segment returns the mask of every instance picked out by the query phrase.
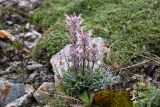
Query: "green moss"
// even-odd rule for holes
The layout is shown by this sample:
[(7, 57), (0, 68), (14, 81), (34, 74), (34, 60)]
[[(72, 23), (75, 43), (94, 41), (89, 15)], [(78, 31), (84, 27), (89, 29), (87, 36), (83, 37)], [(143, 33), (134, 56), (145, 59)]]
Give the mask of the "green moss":
[(93, 100), (95, 105), (99, 107), (132, 107), (132, 102), (130, 98), (130, 93), (125, 91), (117, 91), (107, 90), (103, 90), (98, 92), (94, 95), (94, 96)]
[(77, 13), (79, 9), (83, 8), (83, 4), (88, 3), (84, 0), (47, 0), (41, 7), (33, 12), (34, 13), (29, 14), (30, 17), (32, 22), (44, 28), (48, 28), (52, 26), (55, 26), (55, 23), (59, 20), (64, 20), (64, 14), (70, 14)]
[(43, 39), (39, 41), (38, 46), (40, 48), (47, 51), (50, 55), (57, 53), (60, 49), (62, 49), (68, 42), (69, 44), (69, 40), (68, 36), (69, 36), (66, 30), (65, 31), (65, 27), (62, 26), (64, 25), (58, 24), (53, 28), (55, 30), (51, 31), (50, 32), (45, 34), (47, 36), (43, 38), (41, 38)]
[[(141, 60), (135, 53), (141, 54), (148, 51), (154, 53), (159, 54), (159, 50), (155, 47), (160, 43), (160, 5), (160, 0), (125, 0), (47, 0), (44, 5), (35, 11), (31, 15), (33, 22), (37, 24), (45, 29), (45, 31), (49, 29), (51, 32), (52, 37), (59, 36), (64, 33), (63, 28), (56, 28), (57, 25), (54, 23), (60, 23), (64, 22), (64, 14), (73, 14), (74, 12), (78, 14), (82, 13), (85, 20), (85, 25), (87, 29), (94, 29), (94, 35), (101, 36), (104, 40), (110, 44), (117, 42), (112, 47), (113, 51), (116, 52), (117, 62), (123, 66), (131, 62), (131, 60), (135, 59), (134, 62)], [(41, 42), (42, 47), (49, 51), (48, 52), (54, 53), (54, 47), (48, 49), (48, 46), (45, 47)], [(58, 32), (59, 34), (54, 35), (53, 32)], [(57, 49), (63, 48), (60, 45)], [(48, 38), (51, 38), (49, 35)], [(47, 39), (52, 40), (54, 39)]]

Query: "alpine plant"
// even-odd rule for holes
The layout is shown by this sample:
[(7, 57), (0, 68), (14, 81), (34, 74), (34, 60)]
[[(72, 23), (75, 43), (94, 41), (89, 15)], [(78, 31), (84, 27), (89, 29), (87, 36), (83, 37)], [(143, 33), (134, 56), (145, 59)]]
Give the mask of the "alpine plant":
[[(73, 62), (73, 68), (82, 72), (84, 72), (85, 67), (95, 68), (94, 67), (95, 64), (98, 60), (98, 52), (99, 54), (96, 43), (92, 44), (91, 43), (91, 37), (92, 33), (91, 30), (89, 31), (84, 30), (83, 21), (84, 20), (80, 17), (83, 15), (80, 15), (76, 16), (75, 14), (70, 16), (66, 15), (66, 23), (69, 28), (70, 36), (70, 45), (71, 43), (70, 50), (70, 56), (69, 61)], [(90, 64), (91, 63), (93, 64)]]

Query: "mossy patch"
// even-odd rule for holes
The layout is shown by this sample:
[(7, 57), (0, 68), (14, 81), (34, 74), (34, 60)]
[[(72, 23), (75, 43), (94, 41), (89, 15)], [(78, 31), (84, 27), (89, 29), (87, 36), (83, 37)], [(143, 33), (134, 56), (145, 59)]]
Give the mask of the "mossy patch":
[(94, 103), (94, 105), (95, 105), (99, 107), (132, 107), (132, 103), (130, 93), (125, 91), (119, 91), (107, 90), (103, 90), (98, 92), (94, 95), (93, 99)]
[[(61, 36), (67, 33), (63, 28), (57, 28), (57, 23), (64, 23), (64, 14), (73, 14), (74, 12), (77, 14), (83, 14), (85, 21), (85, 25), (87, 29), (94, 29), (94, 35), (102, 37), (106, 42), (110, 44), (115, 43), (112, 47), (113, 51), (114, 51), (117, 58), (116, 60), (121, 66), (125, 66), (131, 62), (135, 63), (141, 59), (136, 54), (142, 54), (145, 52), (150, 52), (155, 53), (159, 56), (159, 48), (158, 48), (160, 41), (160, 2), (159, 0), (102, 0), (72, 0), (74, 1), (68, 0), (47, 0), (44, 5), (35, 11), (31, 14), (31, 18), (34, 23), (42, 27), (45, 31), (49, 32), (39, 45), (45, 49), (50, 53), (55, 53), (56, 51), (61, 49), (65, 45), (56, 46), (51, 44), (50, 46), (44, 44), (58, 42), (57, 36)], [(65, 35), (64, 37), (62, 41), (66, 41)], [(53, 36), (47, 36), (49, 35), (55, 35)], [(52, 32), (57, 32), (55, 34)]]

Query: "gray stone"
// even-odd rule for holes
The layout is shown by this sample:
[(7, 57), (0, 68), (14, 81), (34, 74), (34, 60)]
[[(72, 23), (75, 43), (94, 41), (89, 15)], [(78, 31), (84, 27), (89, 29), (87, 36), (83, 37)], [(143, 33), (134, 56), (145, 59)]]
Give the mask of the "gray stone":
[(25, 105), (27, 105), (27, 103), (25, 102), (30, 102), (28, 101), (32, 99), (30, 99), (32, 95), (31, 94), (27, 94), (23, 96), (10, 103), (5, 106), (6, 107), (21, 107)]
[(10, 7), (16, 4), (17, 4), (17, 0), (0, 0), (0, 7)]
[(10, 44), (0, 40), (0, 47), (5, 48), (6, 47), (10, 47), (12, 45)]
[(4, 81), (0, 80), (0, 106), (2, 106), (7, 105), (7, 104), (12, 102), (25, 95), (25, 94), (29, 94), (33, 93), (34, 90), (32, 86), (28, 84), (17, 84), (11, 83), (7, 81)]
[(32, 75), (31, 73), (29, 77), (30, 81), (34, 81), (37, 76), (39, 76), (39, 74), (36, 70), (36, 72), (33, 72)]
[(37, 37), (33, 32), (29, 32), (25, 34), (24, 37), (24, 38), (28, 38), (33, 40), (37, 39)]
[(36, 31), (37, 30), (32, 30), (33, 35), (34, 34), (39, 38), (41, 38), (42, 34)]
[(54, 83), (52, 82), (44, 82), (34, 93), (33, 95), (34, 97), (37, 101), (37, 102), (41, 103), (45, 103), (54, 90)]
[(14, 23), (15, 22), (8, 20), (10, 21), (6, 21), (7, 24), (9, 25), (13, 25)]
[(29, 11), (30, 11), (36, 8), (41, 5), (43, 0), (0, 0), (0, 7), (12, 7), (16, 5), (19, 5), (17, 6), (24, 10)]
[(31, 74), (30, 73), (29, 77), (26, 81), (27, 83), (31, 83), (34, 84), (34, 87), (38, 87), (44, 82), (53, 82), (54, 80), (54, 75), (55, 74), (51, 73), (45, 66), (41, 68), (38, 70), (33, 71), (35, 72), (31, 71), (30, 70)]
[(19, 4), (18, 2), (19, 7), (25, 10), (29, 10), (30, 11), (36, 8), (40, 5), (41, 5), (42, 1), (43, 0), (19, 0)]
[(43, 65), (41, 64), (36, 63), (38, 64), (27, 65), (27, 70), (31, 71), (36, 70), (43, 67)]

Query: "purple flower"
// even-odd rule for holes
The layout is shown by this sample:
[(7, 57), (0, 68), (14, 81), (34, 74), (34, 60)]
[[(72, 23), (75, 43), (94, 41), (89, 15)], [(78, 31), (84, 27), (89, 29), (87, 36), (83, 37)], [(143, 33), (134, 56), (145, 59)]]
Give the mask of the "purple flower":
[(79, 31), (80, 28), (82, 24), (83, 20), (81, 17), (81, 15), (77, 16), (75, 14), (70, 16), (66, 15), (65, 14), (66, 18), (66, 22), (67, 24), (70, 28), (70, 31), (74, 36), (78, 30)]
[(80, 56), (83, 61), (86, 60), (88, 61), (89, 60), (89, 56), (90, 52), (89, 53), (90, 49), (89, 51), (90, 47), (89, 46), (90, 41), (90, 37), (91, 33), (89, 32), (88, 32), (81, 30), (81, 32), (79, 33), (77, 33), (78, 41), (77, 45), (78, 44), (79, 44), (80, 50)]
[(91, 31), (85, 31), (82, 26), (83, 19), (82, 21), (81, 15), (77, 16), (75, 14), (70, 16), (66, 15), (66, 22), (70, 29), (69, 28), (70, 32), (70, 38), (71, 46), (69, 52), (70, 50), (69, 54), (70, 53), (69, 59), (73, 64), (73, 68), (77, 69), (81, 69), (80, 67), (82, 67), (82, 73), (83, 71), (84, 73), (84, 68), (88, 66), (89, 66), (89, 62), (91, 62), (93, 63), (92, 67), (93, 69), (94, 65), (98, 60), (98, 51), (96, 43), (91, 44), (91, 35), (92, 35)]
[(87, 31), (89, 32), (87, 32), (82, 29), (81, 30), (80, 34), (78, 31), (77, 35), (78, 39), (78, 43), (81, 48), (86, 51), (89, 47), (90, 42), (91, 40), (90, 41), (91, 33), (92, 32)]
[(70, 34), (71, 32), (70, 39), (71, 44), (76, 44), (77, 40), (77, 33), (80, 29), (83, 21), (81, 17), (81, 15), (77, 16), (75, 14), (70, 16), (66, 15), (66, 22), (70, 29)]
[(97, 60), (98, 51), (97, 46), (94, 42), (94, 45), (93, 43), (90, 51), (91, 51), (91, 60), (90, 58), (91, 62), (95, 63), (98, 59)]
[(71, 56), (70, 60), (73, 62), (78, 61), (79, 57), (79, 53), (77, 48), (79, 47), (76, 45), (71, 45), (70, 50), (70, 56)]

